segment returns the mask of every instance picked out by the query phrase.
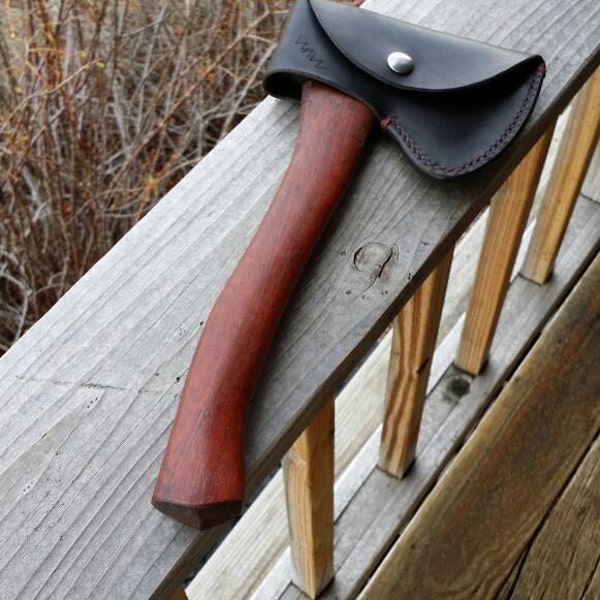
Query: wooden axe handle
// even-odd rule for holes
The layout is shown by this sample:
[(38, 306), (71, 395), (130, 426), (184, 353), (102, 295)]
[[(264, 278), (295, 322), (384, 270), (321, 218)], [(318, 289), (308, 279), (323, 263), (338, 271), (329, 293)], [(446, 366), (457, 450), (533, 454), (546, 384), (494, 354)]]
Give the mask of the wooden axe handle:
[(155, 507), (183, 524), (204, 529), (233, 518), (240, 513), (244, 492), (244, 464), (243, 441), (245, 417), (258, 375), (289, 297), (318, 239), (350, 179), (362, 148), (375, 122), (374, 114), (364, 104), (323, 84), (306, 82), (302, 91), (300, 129), (291, 162), (272, 202), (252, 241), (217, 299), (204, 326), (183, 390), (152, 500)]

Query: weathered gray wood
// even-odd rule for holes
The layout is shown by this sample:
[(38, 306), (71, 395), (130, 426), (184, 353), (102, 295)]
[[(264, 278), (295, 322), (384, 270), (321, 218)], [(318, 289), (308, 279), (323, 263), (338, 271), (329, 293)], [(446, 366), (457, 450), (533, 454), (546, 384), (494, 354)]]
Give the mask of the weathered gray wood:
[[(266, 207), (289, 156), (298, 109), (269, 99), (236, 129), (26, 335), (0, 360), (0, 540), (4, 551), (0, 559), (3, 597), (112, 598), (166, 596), (221, 533), (198, 534), (171, 522), (150, 507), (150, 495), (178, 395), (201, 325), (217, 292), (246, 245)], [(415, 22), (526, 51), (542, 51), (550, 68), (535, 115), (511, 151), (480, 176), (455, 184), (431, 181), (415, 172), (390, 141), (373, 144), (364, 167), (316, 253), (286, 315), (250, 419), (247, 458), (248, 487), (250, 494), (383, 330), (390, 319), (460, 234), (599, 62), (596, 1), (474, 0), (466, 14), (460, 0), (397, 3), (391, 0), (375, 0), (368, 6)], [(378, 279), (353, 268), (354, 253), (367, 243), (380, 243), (392, 249), (392, 258)]]
[[(237, 600), (251, 595), (264, 577), (271, 575), (277, 581), (285, 579), (281, 586), (286, 587), (291, 567), (281, 557), (288, 542), (281, 472), (274, 477), (186, 589), (190, 600), (200, 600), (204, 597), (217, 597), (221, 600)], [(381, 423), (385, 392), (387, 365), (389, 361), (392, 334), (389, 330), (336, 398), (335, 417), (335, 450), (336, 478), (340, 475)], [(484, 212), (458, 243), (454, 256), (440, 330), (445, 334), (451, 330), (464, 311), (464, 303), (473, 280), (474, 264), (483, 236), (485, 224)], [(340, 514), (355, 491), (342, 484), (336, 486), (335, 497), (336, 515)], [(429, 386), (433, 387), (447, 366), (438, 354)], [(278, 595), (272, 588), (278, 584), (267, 582), (272, 597)], [(453, 348), (446, 358), (451, 361), (454, 352)], [(253, 551), (251, 555), (246, 550), (251, 544)]]
[[(270, 502), (276, 491), (265, 490), (191, 583), (187, 590), (191, 600), (201, 600), (203, 592), (209, 596), (217, 593), (224, 598), (236, 599), (250, 597), (254, 600), (267, 600), (280, 597), (292, 580), (292, 567), (289, 552), (284, 552), (268, 573), (252, 573), (252, 582), (264, 579), (255, 594), (253, 586), (242, 586), (244, 572), (239, 577), (238, 572), (249, 561), (244, 550), (251, 539), (260, 554), (264, 556), (264, 547), (256, 539), (275, 537), (277, 528), (285, 526), (285, 514), (273, 524), (273, 516), (270, 511), (267, 516), (252, 513), (264, 502)], [(338, 398), (341, 409), (348, 412), (348, 422), (353, 412), (359, 413), (350, 432), (342, 422), (336, 425), (336, 442), (340, 437), (355, 434), (359, 438), (355, 447), (351, 446), (349, 440), (343, 448), (346, 455), (351, 454), (356, 457), (335, 483), (335, 519), (339, 518), (375, 466), (381, 428), (382, 403), (385, 393), (385, 380), (391, 347), (391, 329), (379, 343), (373, 352), (353, 376)], [(428, 394), (433, 390), (454, 360), (467, 296), (473, 281), (473, 266), (484, 236), (486, 217), (485, 211), (458, 243), (452, 264), (440, 330), (445, 335), (435, 352), (428, 387)], [(424, 413), (430, 437), (437, 412), (441, 408), (446, 414), (447, 406), (426, 405)], [(517, 276), (526, 248), (525, 242), (513, 271), (513, 277)], [(532, 231), (532, 226), (525, 233), (524, 242), (528, 241)], [(358, 423), (364, 423), (369, 436), (359, 427)], [(253, 562), (255, 570), (266, 567)], [(336, 463), (341, 458), (336, 445)], [(263, 524), (269, 520), (268, 530)], [(348, 466), (348, 460), (340, 463)], [(239, 528), (242, 537), (237, 537)]]
[[(485, 371), (472, 381), (451, 366), (452, 354), (458, 343), (461, 326), (460, 321), (439, 348), (446, 357), (446, 371), (426, 400), (415, 466), (401, 482), (375, 468), (377, 461), (377, 438), (379, 430), (373, 434), (370, 455), (362, 458), (372, 469), (366, 473), (362, 463), (353, 486), (358, 489), (336, 522), (335, 579), (321, 597), (328, 600), (344, 600), (356, 597), (368, 578), (460, 445), (532, 343), (543, 325), (577, 280), (581, 272), (600, 248), (600, 211), (597, 204), (581, 197), (574, 214), (557, 265), (556, 276), (542, 288), (518, 276), (508, 290), (505, 310), (500, 320), (489, 363)], [(290, 583), (283, 594), (275, 597), (299, 600), (303, 597)], [(260, 600), (273, 597), (264, 589), (253, 598)]]
[[(598, 255), (557, 314), (452, 463), (447, 472), (429, 495), (361, 594), (360, 600), (490, 599), (494, 597), (527, 543), (542, 523), (600, 431), (600, 403), (597, 396), (600, 385), (600, 295), (600, 257)], [(555, 514), (554, 527), (548, 522), (522, 568), (542, 577), (536, 586), (523, 572), (519, 579), (526, 589), (516, 594), (516, 598), (581, 598), (590, 573), (594, 573), (600, 553), (593, 511), (587, 524), (575, 501), (566, 505), (580, 512), (570, 525)], [(563, 556), (571, 547), (571, 555), (582, 529), (582, 544), (593, 548), (580, 552), (587, 555), (585, 573), (569, 577), (557, 567), (562, 563), (576, 568), (576, 559)], [(571, 583), (580, 588), (578, 594), (568, 593)], [(587, 492), (588, 507), (594, 493)], [(555, 564), (553, 554), (564, 557)], [(587, 478), (593, 486), (593, 469)]]

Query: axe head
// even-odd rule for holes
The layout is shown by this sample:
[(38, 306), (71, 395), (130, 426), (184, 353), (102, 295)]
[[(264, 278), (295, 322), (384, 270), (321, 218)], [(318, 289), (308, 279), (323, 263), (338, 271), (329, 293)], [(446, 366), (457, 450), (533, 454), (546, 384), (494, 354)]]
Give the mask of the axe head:
[(545, 72), (544, 61), (539, 55), (530, 55), (425, 28), (383, 16), (374, 12), (328, 0), (298, 0), (290, 14), (283, 34), (269, 65), (264, 84), (269, 93), (278, 97), (300, 99), (303, 82), (309, 79), (323, 82), (359, 100), (371, 108), (385, 131), (400, 145), (406, 155), (419, 169), (436, 178), (449, 179), (469, 173), (485, 165), (502, 151), (522, 128), (536, 102)]

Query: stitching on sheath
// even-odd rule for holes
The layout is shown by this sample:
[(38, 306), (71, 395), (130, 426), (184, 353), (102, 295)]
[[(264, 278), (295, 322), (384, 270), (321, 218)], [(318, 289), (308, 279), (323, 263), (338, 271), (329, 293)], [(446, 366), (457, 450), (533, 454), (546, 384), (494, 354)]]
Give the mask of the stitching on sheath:
[(413, 155), (417, 157), (423, 164), (438, 172), (459, 174), (462, 171), (466, 171), (484, 161), (486, 161), (497, 153), (506, 140), (522, 122), (529, 111), (533, 95), (539, 80), (543, 75), (543, 71), (538, 71), (532, 79), (529, 88), (521, 106), (513, 119), (500, 135), (496, 141), (483, 153), (460, 166), (452, 167), (442, 165), (434, 162), (421, 152), (419, 148), (410, 136), (394, 118), (390, 117), (381, 122), (381, 128), (385, 130), (389, 127), (393, 128), (397, 134), (401, 137)]

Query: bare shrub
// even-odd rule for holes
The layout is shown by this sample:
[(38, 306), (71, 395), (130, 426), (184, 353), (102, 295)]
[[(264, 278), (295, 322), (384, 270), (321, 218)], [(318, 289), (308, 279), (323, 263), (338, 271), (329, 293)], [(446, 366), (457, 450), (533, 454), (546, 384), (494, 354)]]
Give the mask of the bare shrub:
[(5, 350), (75, 282), (183, 176), (262, 96), (260, 77), (284, 18), (289, 0), (149, 0), (143, 3), (132, 0), (5, 0), (0, 10), (0, 352)]

